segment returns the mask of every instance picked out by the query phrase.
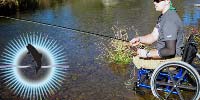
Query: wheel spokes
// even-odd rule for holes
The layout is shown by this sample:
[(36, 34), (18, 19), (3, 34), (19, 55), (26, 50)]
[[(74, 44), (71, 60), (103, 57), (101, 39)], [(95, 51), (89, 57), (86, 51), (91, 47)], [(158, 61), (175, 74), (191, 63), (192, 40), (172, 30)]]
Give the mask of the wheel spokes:
[(182, 95), (179, 89), (178, 87), (177, 89), (177, 85), (181, 82), (180, 81), (184, 79), (182, 78), (186, 75), (187, 71), (188, 70), (185, 70), (181, 77), (179, 79), (176, 83), (175, 86), (174, 86), (181, 100), (184, 100)]
[(181, 100), (196, 99), (194, 100), (199, 99), (199, 79), (199, 75), (197, 71), (190, 65), (186, 63), (182, 62), (167, 62), (156, 69), (152, 75), (151, 82), (152, 91), (154, 96), (158, 97), (160, 99), (177, 99)]
[[(178, 88), (186, 89), (191, 90), (198, 90), (196, 88), (198, 87), (184, 85), (177, 85)], [(156, 82), (156, 85), (165, 86), (169, 86), (173, 87), (174, 85), (169, 83), (163, 82)]]
[(167, 95), (166, 97), (165, 95), (165, 99), (167, 99), (173, 91), (175, 89), (174, 85), (175, 87), (175, 83), (176, 84), (171, 72), (170, 73), (169, 67), (167, 67), (167, 71), (169, 75), (173, 85), (173, 87)]
[(156, 85), (168, 87), (171, 87), (171, 89), (170, 89), (165, 97), (165, 99), (168, 99), (170, 95), (174, 93), (175, 90), (177, 94), (181, 100), (184, 100), (182, 93), (181, 93), (179, 88), (191, 90), (195, 90), (193, 91), (197, 90), (195, 86), (192, 86), (182, 85), (180, 82), (184, 79), (185, 75), (189, 72), (186, 70), (185, 69), (183, 73), (179, 79), (177, 80), (175, 80), (174, 73), (171, 72), (169, 68), (168, 66), (166, 69), (169, 76), (171, 82), (170, 83), (168, 82), (164, 82), (156, 81)]
[(182, 95), (179, 89), (180, 88), (175, 87), (176, 91), (177, 91), (179, 96), (181, 100), (184, 100)]

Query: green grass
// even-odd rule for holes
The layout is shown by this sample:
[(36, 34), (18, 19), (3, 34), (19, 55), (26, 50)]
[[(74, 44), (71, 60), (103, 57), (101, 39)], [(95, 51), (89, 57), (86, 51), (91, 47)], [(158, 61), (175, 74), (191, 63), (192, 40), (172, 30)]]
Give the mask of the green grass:
[[(126, 40), (127, 41), (128, 39), (128, 35), (127, 31), (129, 30), (133, 30), (135, 28), (133, 27), (129, 28), (125, 27), (113, 26), (112, 29), (115, 34), (115, 38), (118, 38), (116, 39), (111, 39), (107, 45), (103, 44), (103, 47), (101, 48), (102, 52), (101, 54), (101, 58), (106, 59), (109, 63), (122, 64), (130, 64), (132, 61), (132, 56), (133, 52), (128, 45), (130, 43), (128, 42), (122, 41), (122, 40)], [(120, 39), (120, 40), (116, 40), (119, 39)]]
[(107, 48), (108, 52), (107, 58), (109, 62), (113, 62), (119, 64), (128, 64), (132, 62), (132, 52), (127, 46), (125, 42), (117, 40), (112, 40), (110, 44), (111, 46), (108, 50)]

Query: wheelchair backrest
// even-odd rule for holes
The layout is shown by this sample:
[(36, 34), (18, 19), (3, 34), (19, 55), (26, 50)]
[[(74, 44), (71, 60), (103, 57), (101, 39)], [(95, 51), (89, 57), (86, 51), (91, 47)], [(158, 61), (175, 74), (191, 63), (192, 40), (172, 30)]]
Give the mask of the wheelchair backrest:
[(197, 47), (197, 42), (195, 40), (195, 36), (194, 35), (190, 35), (190, 36), (185, 45), (183, 50), (182, 61), (186, 62), (190, 64), (191, 64), (193, 60), (196, 56), (198, 50)]

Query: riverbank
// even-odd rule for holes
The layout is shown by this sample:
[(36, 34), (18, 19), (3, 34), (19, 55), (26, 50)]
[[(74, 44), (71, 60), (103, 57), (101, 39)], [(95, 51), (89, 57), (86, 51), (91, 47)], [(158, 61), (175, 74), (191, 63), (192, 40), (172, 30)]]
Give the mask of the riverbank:
[(1, 10), (0, 14), (12, 14), (19, 10), (32, 9), (34, 9), (38, 7), (39, 1), (37, 0), (0, 0), (0, 10)]
[(59, 5), (57, 4), (65, 3), (63, 2), (67, 3), (65, 2), (69, 0), (0, 0), (0, 15), (14, 15), (15, 13), (19, 13), (21, 11), (26, 11), (24, 10), (32, 11), (38, 9), (42, 9), (46, 8), (48, 9), (50, 7), (55, 7)]
[(0, 5), (1, 13), (4, 13), (5, 11), (9, 12), (13, 11), (11, 12), (16, 11), (16, 9), (19, 5), (19, 2), (16, 0), (0, 0)]
[(10, 8), (18, 6), (19, 4), (18, 0), (0, 0), (0, 7), (9, 7)]

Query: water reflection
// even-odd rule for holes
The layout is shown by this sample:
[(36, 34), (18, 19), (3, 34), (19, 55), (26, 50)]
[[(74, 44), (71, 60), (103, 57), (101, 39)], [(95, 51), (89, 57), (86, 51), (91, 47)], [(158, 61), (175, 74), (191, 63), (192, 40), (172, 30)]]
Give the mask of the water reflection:
[(183, 3), (183, 4), (187, 4), (188, 5), (184, 7), (183, 11), (184, 13), (182, 17), (183, 22), (185, 26), (192, 26), (199, 27), (200, 19), (200, 7), (196, 7), (193, 5), (198, 4), (200, 3), (200, 1), (196, 0), (193, 2), (192, 2), (185, 0)]
[(109, 66), (113, 73), (120, 76), (125, 77), (127, 77), (127, 73), (130, 69), (130, 65), (126, 64), (120, 64), (110, 63)]
[(185, 26), (190, 26), (190, 25), (199, 27), (200, 19), (200, 7), (194, 7), (194, 8), (190, 10), (192, 11), (188, 11), (186, 8), (185, 11), (183, 18), (183, 22)]
[(102, 0), (103, 5), (106, 6), (111, 6), (115, 5), (120, 1), (116, 0)]
[[(80, 29), (85, 30), (86, 30), (98, 33), (112, 36), (114, 35), (111, 30), (111, 28), (112, 26), (117, 24), (121, 25), (132, 26), (134, 25), (138, 30), (143, 31), (140, 33), (146, 33), (151, 30), (151, 28), (155, 23), (154, 19), (156, 19), (155, 12), (153, 8), (152, 3), (150, 2), (143, 3), (144, 0), (142, 1), (138, 1), (137, 3), (134, 1), (127, 1), (129, 0), (123, 1), (119, 1), (119, 3), (118, 4), (111, 7), (106, 7), (102, 5), (102, 1), (100, 0), (96, 0), (92, 2), (89, 2), (92, 0), (83, 0), (85, 1), (79, 0), (77, 0), (71, 3), (72, 10), (71, 8), (73, 14), (78, 21), (80, 25), (79, 26)], [(148, 14), (150, 15), (148, 16), (144, 16)], [(142, 16), (143, 16), (143, 18), (139, 17)], [(149, 8), (150, 6), (150, 10)], [(153, 11), (153, 15), (152, 13)]]

